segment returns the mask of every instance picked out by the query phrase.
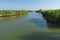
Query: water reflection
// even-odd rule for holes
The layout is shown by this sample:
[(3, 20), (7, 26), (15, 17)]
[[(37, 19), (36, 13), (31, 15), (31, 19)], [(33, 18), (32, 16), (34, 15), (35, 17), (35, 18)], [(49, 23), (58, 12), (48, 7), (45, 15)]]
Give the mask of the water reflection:
[(60, 33), (60, 26), (55, 24), (48, 23), (49, 32), (56, 33)]
[(58, 35), (54, 33), (40, 32), (33, 32), (33, 33), (25, 35), (25, 36), (21, 38), (24, 40), (60, 40), (59, 36), (60, 37), (59, 35), (60, 35), (59, 33)]
[(18, 16), (6, 17), (0, 17), (0, 22), (4, 22), (13, 20), (19, 18), (26, 16), (27, 15), (21, 15), (23, 16)]
[(46, 21), (43, 20), (39, 18), (35, 18), (35, 19), (30, 20), (30, 22), (34, 23), (40, 26), (41, 27), (48, 28)]
[(48, 23), (48, 27), (51, 28), (60, 28), (60, 25), (58, 24), (54, 24)]

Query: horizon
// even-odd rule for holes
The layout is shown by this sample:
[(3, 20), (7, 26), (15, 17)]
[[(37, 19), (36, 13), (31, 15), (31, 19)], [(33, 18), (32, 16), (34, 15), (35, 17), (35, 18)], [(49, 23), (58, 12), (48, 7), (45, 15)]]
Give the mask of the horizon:
[(45, 10), (52, 9), (60, 9), (59, 3), (60, 5), (60, 0), (0, 0), (0, 10), (37, 10), (41, 9)]

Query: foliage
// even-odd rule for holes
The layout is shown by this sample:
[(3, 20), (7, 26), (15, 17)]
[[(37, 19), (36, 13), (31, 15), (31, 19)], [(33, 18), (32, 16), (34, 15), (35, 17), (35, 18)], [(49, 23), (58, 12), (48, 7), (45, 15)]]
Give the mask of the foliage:
[(26, 13), (28, 11), (24, 10), (0, 10), (0, 14), (8, 14), (19, 13)]
[(59, 22), (60, 24), (60, 9), (57, 9), (53, 10), (40, 10), (42, 11), (38, 10), (38, 12), (40, 12), (46, 17), (48, 18), (46, 19), (50, 19), (48, 20), (53, 19), (54, 22)]

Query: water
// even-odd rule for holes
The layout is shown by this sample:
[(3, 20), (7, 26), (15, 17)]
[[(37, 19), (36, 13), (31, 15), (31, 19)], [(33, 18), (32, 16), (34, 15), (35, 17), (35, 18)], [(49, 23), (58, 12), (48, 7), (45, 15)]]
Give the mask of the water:
[[(49, 30), (47, 22), (43, 17), (41, 13), (31, 12), (30, 12), (26, 15), (21, 17), (17, 17), (16, 19), (16, 17), (6, 18), (0, 18), (0, 40), (29, 40), (33, 39), (34, 40), (38, 40), (36, 39), (40, 40), (39, 37), (43, 37), (41, 35), (41, 34), (45, 36), (44, 37), (46, 36), (47, 40), (48, 39), (51, 37), (47, 38), (48, 37), (47, 32), (49, 32)], [(30, 37), (34, 36), (33, 37), (33, 38)], [(40, 33), (41, 32), (43, 33)], [(39, 35), (40, 35), (41, 36), (39, 36)], [(37, 37), (38, 37), (38, 38), (37, 39)], [(43, 39), (44, 38), (42, 38), (42, 39)]]

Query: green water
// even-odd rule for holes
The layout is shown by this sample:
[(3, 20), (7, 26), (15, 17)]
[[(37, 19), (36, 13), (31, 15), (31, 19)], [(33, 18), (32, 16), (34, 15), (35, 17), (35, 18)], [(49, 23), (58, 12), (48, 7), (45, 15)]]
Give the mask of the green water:
[[(5, 18), (0, 18), (0, 40), (29, 40), (29, 37), (28, 39), (24, 38), (28, 35), (33, 33), (34, 35), (34, 33), (47, 32), (45, 33), (49, 32), (49, 28), (48, 27), (47, 22), (42, 16), (42, 14), (34, 12), (30, 12), (26, 15), (21, 17), (17, 17)], [(31, 37), (30, 40), (32, 40)], [(37, 40), (39, 38), (36, 39)], [(34, 38), (33, 40), (35, 40)], [(38, 34), (37, 33), (37, 35), (38, 35)], [(33, 37), (34, 37), (34, 36), (33, 35)], [(42, 37), (42, 39), (43, 39), (43, 38)], [(39, 40), (40, 40), (41, 39), (39, 39)]]

